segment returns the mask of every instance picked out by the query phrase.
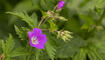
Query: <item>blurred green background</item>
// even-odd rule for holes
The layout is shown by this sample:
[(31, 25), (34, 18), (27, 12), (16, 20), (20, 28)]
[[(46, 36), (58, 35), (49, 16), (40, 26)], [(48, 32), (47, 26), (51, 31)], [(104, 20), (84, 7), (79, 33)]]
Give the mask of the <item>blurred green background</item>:
[[(61, 40), (60, 39), (56, 41), (57, 44), (55, 56), (55, 60), (105, 60), (105, 0), (64, 0), (66, 3), (62, 10), (61, 10), (59, 14), (69, 20), (66, 22), (59, 22), (58, 25), (59, 29), (63, 29), (67, 30), (71, 32), (73, 32), (73, 37), (70, 42), (66, 43), (65, 43)], [(14, 24), (20, 27), (22, 26), (27, 27), (28, 27), (27, 23), (23, 21), (22, 21), (17, 17), (6, 13), (6, 12), (11, 11), (20, 11), (18, 12), (26, 11), (30, 16), (32, 13), (36, 13), (38, 21), (40, 21), (42, 15), (40, 9), (46, 12), (49, 10), (53, 10), (53, 9), (57, 4), (60, 1), (58, 0), (0, 0), (0, 41), (8, 38), (9, 33), (11, 33), (16, 40), (17, 41), (19, 40), (14, 28)], [(45, 53), (45, 56), (40, 56), (43, 57), (39, 59), (43, 60), (49, 60), (48, 55), (47, 57)], [(50, 39), (55, 41), (55, 37), (53, 37), (52, 35), (47, 37), (51, 37)], [(0, 55), (2, 50), (0, 48)], [(0, 46), (1, 48), (1, 44), (0, 42)], [(20, 60), (24, 60), (22, 59), (20, 58)], [(54, 43), (55, 45), (55, 42)]]

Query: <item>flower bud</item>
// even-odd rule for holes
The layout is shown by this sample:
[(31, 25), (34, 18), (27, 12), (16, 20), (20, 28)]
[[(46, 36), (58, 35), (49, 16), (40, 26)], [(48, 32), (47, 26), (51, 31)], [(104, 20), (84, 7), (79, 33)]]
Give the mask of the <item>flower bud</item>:
[(57, 9), (58, 10), (62, 10), (60, 9), (64, 6), (65, 2), (61, 0), (58, 4)]
[(67, 19), (61, 16), (57, 13), (55, 13), (52, 11), (48, 11), (46, 15), (54, 20), (57, 20), (68, 21)]
[(71, 35), (72, 33), (73, 32), (66, 31), (58, 31), (57, 34), (58, 32), (58, 36), (56, 36), (64, 40), (64, 41), (71, 40), (69, 39), (73, 37)]

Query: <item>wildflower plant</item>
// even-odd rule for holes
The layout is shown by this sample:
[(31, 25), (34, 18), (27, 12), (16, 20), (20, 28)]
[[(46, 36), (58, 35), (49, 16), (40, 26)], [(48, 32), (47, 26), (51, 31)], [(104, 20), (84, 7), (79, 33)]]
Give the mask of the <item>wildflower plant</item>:
[[(3, 9), (1, 10), (0, 11), (0, 60), (105, 60), (105, 23), (104, 19), (105, 17), (105, 0), (80, 0), (82, 1), (76, 0), (18, 0), (16, 1), (0, 0), (0, 9)], [(2, 10), (3, 12), (3, 13), (1, 12)], [(9, 36), (9, 38), (6, 37)]]
[[(33, 53), (31, 54), (35, 54), (36, 58), (35, 59), (37, 60), (41, 52), (42, 51), (46, 49), (48, 53), (48, 54), (52, 60), (54, 59), (54, 56), (56, 51), (54, 47), (51, 43), (49, 38), (46, 36), (50, 35), (47, 33), (47, 31), (56, 36), (56, 38), (58, 37), (64, 40), (65, 41), (70, 39), (71, 37), (71, 35), (69, 31), (65, 31), (62, 32), (57, 30), (60, 28), (58, 28), (56, 22), (58, 21), (56, 20), (61, 21), (68, 21), (67, 19), (62, 16), (57, 12), (58, 10), (62, 10), (63, 7), (65, 3), (63, 0), (60, 0), (57, 5), (57, 6), (54, 7), (54, 9), (57, 11), (52, 10), (49, 10), (45, 12), (46, 11), (41, 10), (42, 14), (42, 17), (39, 19), (41, 19), (39, 23), (38, 24), (37, 18), (35, 13), (31, 14), (33, 15), (31, 16), (30, 17), (26, 11), (22, 12), (15, 11), (13, 12), (8, 12), (6, 13), (14, 15), (20, 18), (21, 20), (26, 22), (29, 26), (30, 27), (25, 27), (25, 30), (24, 27), (22, 27), (18, 28), (18, 25), (15, 25), (15, 30), (18, 35), (19, 35), (19, 39), (20, 37), (23, 41), (27, 41), (26, 42), (24, 45), (28, 48), (29, 53), (30, 51), (34, 52), (36, 52), (32, 50), (35, 49), (36, 49), (37, 52), (35, 53), (37, 54)], [(44, 26), (47, 22), (49, 26), (48, 28), (43, 28), (43, 24)], [(27, 37), (23, 39), (23, 36)], [(64, 35), (61, 34), (64, 32), (64, 34)], [(27, 58), (30, 59), (30, 56)]]

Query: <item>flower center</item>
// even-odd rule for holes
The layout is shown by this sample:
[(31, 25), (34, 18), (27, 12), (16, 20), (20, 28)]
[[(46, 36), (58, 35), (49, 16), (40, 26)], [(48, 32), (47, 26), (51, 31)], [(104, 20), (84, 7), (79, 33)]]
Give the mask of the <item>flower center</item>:
[(32, 43), (35, 44), (39, 44), (37, 37), (33, 36), (31, 39)]

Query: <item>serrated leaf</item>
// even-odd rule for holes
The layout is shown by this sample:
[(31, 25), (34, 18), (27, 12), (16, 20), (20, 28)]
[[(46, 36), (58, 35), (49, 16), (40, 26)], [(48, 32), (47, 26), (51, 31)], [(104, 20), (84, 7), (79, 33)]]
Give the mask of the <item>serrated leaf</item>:
[(17, 48), (8, 55), (11, 57), (23, 56), (24, 54), (24, 56), (29, 55), (30, 55), (30, 53), (26, 51), (25, 52), (25, 48)]
[(6, 42), (6, 48), (7, 54), (11, 53), (12, 49), (13, 50), (15, 43), (14, 43), (12, 35), (9, 35), (9, 37), (7, 41)]
[(33, 18), (29, 17), (27, 13), (25, 12), (8, 12), (6, 13), (14, 15), (20, 18), (24, 21), (27, 22), (30, 27), (33, 28), (36, 26), (35, 21), (34, 22)]
[(88, 47), (90, 48), (90, 52), (91, 50), (95, 55), (97, 58), (97, 60), (103, 60), (102, 57), (99, 52), (98, 52), (96, 47), (92, 46)]
[(20, 38), (23, 40), (25, 40), (27, 37), (26, 28), (23, 28), (19, 29), (16, 25), (14, 26), (15, 28), (16, 33), (19, 37)]
[(12, 35), (9, 35), (9, 37), (7, 41), (6, 40), (6, 44), (2, 39), (2, 48), (5, 58), (5, 60), (11, 60), (11, 57), (21, 56), (25, 55), (29, 55), (30, 53), (25, 50), (25, 48), (18, 48), (20, 47), (14, 48), (15, 44), (13, 40), (13, 39)]
[(47, 52), (47, 53), (52, 60), (54, 60), (55, 53), (56, 51), (53, 46), (52, 46), (50, 42), (47, 41), (46, 46), (45, 44)]
[[(82, 38), (78, 36), (74, 36), (71, 40), (72, 41), (66, 42), (64, 42), (59, 40), (58, 42), (59, 46), (58, 45), (57, 50), (56, 57), (59, 58), (65, 58), (72, 57), (78, 52), (80, 47), (84, 46), (88, 45), (87, 44)], [(60, 42), (60, 43), (59, 44), (59, 42)]]
[(1, 45), (3, 46), (1, 46), (4, 53), (5, 55), (6, 53), (6, 46), (3, 40), (2, 39)]
[(3, 40), (2, 41), (2, 48), (5, 58), (5, 60), (9, 60), (10, 59), (9, 55), (13, 50), (15, 43), (14, 43), (12, 35), (10, 33), (8, 40), (7, 39), (5, 44)]
[(81, 48), (80, 51), (75, 55), (77, 56), (74, 56), (73, 60), (86, 60), (86, 53), (87, 53), (85, 49), (86, 48)]

